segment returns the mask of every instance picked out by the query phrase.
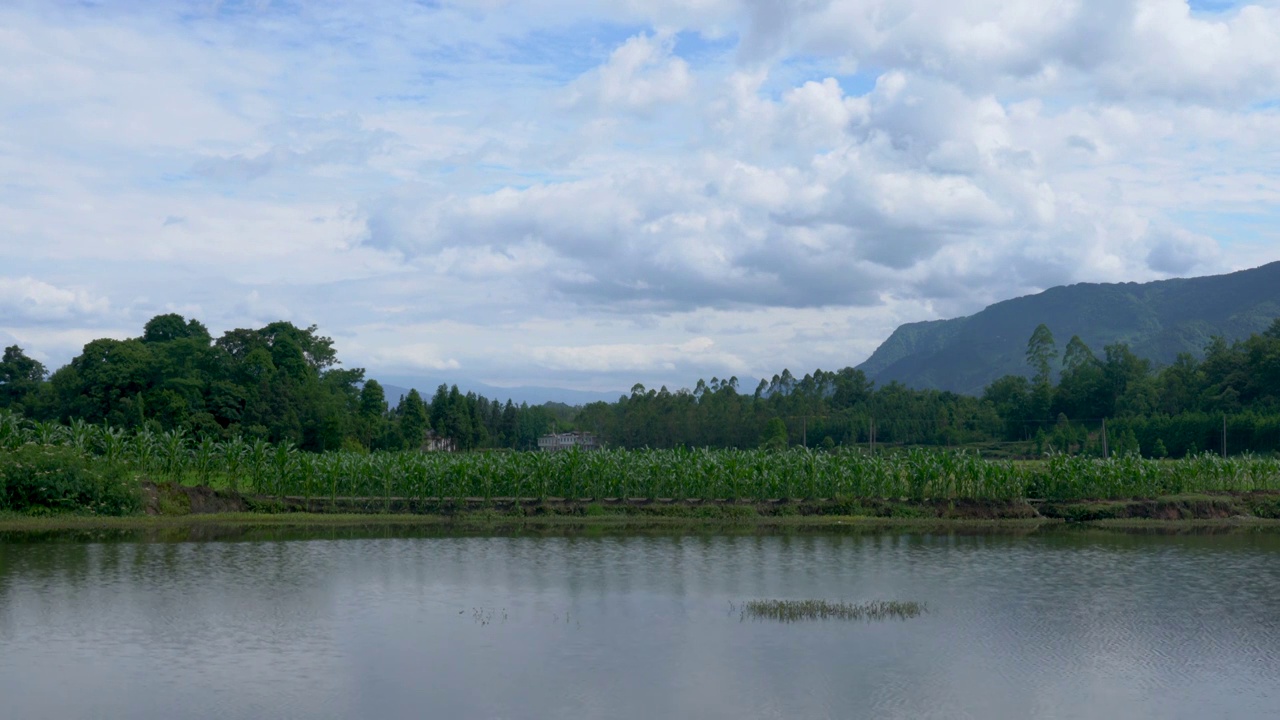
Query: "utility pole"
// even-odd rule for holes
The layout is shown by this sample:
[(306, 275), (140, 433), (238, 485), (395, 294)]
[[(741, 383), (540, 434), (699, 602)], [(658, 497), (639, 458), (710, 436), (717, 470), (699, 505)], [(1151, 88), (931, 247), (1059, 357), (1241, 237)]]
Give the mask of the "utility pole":
[(1110, 458), (1109, 457), (1108, 436), (1107, 435), (1106, 419), (1102, 418), (1102, 442), (1104, 459)]
[(1222, 454), (1223, 458), (1227, 458), (1227, 417), (1225, 413), (1223, 417), (1222, 434)]

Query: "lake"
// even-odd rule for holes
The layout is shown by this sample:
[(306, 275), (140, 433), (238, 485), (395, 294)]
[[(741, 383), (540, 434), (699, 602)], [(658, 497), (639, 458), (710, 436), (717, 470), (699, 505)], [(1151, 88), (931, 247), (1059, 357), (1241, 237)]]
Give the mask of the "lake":
[[(1280, 713), (1280, 534), (1154, 535), (1059, 531), (1023, 535), (871, 533), (710, 536), (454, 537), (402, 531), (306, 534), (192, 542), (73, 539), (0, 539), (0, 715), (9, 718), (826, 718), (1262, 718)], [(773, 623), (742, 616), (741, 602), (752, 599), (902, 600), (925, 603), (926, 614), (906, 620)]]

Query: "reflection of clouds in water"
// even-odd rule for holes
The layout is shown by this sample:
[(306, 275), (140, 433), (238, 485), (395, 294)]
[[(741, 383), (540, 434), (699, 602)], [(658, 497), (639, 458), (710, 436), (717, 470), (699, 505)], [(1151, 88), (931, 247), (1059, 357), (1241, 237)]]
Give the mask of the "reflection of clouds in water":
[[(336, 541), (151, 544), (41, 544), (5, 546), (0, 576), (0, 689), (18, 715), (155, 715), (190, 707), (193, 717), (258, 717), (284, 707), (302, 717), (561, 717), (1095, 717), (1199, 717), (1208, 712), (1256, 715), (1280, 677), (1280, 571), (1273, 560), (1280, 546), (1275, 537), (1194, 538), (939, 536), (887, 534), (714, 537), (360, 539)], [(929, 613), (904, 623), (742, 623), (727, 603), (747, 598), (910, 599), (928, 603)]]
[[(212, 710), (224, 702), (248, 712), (282, 706), (301, 716), (323, 717), (347, 686), (329, 624), (308, 622), (328, 612), (325, 548), (292, 543), (133, 543), (59, 544), (23, 546), (26, 552), (9, 553), (0, 567), (0, 605), (10, 612), (2, 617), (6, 651), (0, 654), (0, 693), (13, 717), (162, 717), (183, 714), (189, 702)], [(279, 681), (281, 673), (297, 678), (324, 678), (330, 687), (320, 695), (304, 683)]]
[(1267, 552), (1206, 552), (1186, 547), (1195, 540), (1173, 539), (1138, 541), (1119, 539), (1112, 543), (1085, 546), (1032, 544), (1007, 548), (1000, 568), (986, 566), (969, 575), (967, 586), (978, 594), (955, 631), (977, 643), (977, 652), (960, 656), (947, 671), (960, 685), (989, 681), (992, 673), (1025, 696), (1022, 713), (1063, 717), (1092, 717), (1098, 707), (1123, 708), (1126, 717), (1201, 717), (1219, 713), (1224, 686), (1246, 691), (1225, 701), (1248, 709), (1258, 698), (1245, 689), (1273, 685), (1280, 676), (1280, 659), (1275, 652), (1275, 592), (1280, 576), (1256, 572), (1268, 565)]

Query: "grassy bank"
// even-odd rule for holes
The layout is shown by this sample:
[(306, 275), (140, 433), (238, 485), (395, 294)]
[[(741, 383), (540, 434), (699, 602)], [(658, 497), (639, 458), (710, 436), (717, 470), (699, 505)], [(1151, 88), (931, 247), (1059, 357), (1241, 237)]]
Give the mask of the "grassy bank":
[(1248, 492), (1243, 493), (1185, 494), (1148, 499), (1047, 502), (1038, 505), (1037, 510), (1042, 516), (1070, 522), (1134, 521), (1158, 522), (1195, 521), (1247, 521), (1280, 522), (1280, 492)]
[(1182, 495), (1153, 499), (1058, 502), (1015, 500), (925, 500), (725, 501), (625, 500), (585, 501), (510, 499), (380, 500), (376, 505), (389, 511), (369, 511), (363, 498), (339, 498), (335, 501), (262, 497), (200, 487), (144, 483), (141, 514), (114, 517), (71, 512), (38, 515), (0, 512), (0, 539), (7, 535), (75, 531), (175, 531), (177, 536), (195, 539), (217, 537), (229, 528), (401, 528), (413, 532), (542, 533), (546, 534), (675, 532), (724, 533), (885, 530), (1022, 532), (1066, 526), (1140, 529), (1237, 528), (1280, 528), (1280, 493), (1259, 492)]
[(842, 535), (848, 536), (885, 534), (1029, 537), (1069, 534), (1097, 534), (1099, 538), (1121, 535), (1227, 535), (1280, 534), (1280, 520), (1101, 521), (1073, 524), (1048, 520), (973, 521), (969, 520), (903, 520), (876, 518), (788, 518), (729, 523), (676, 519), (543, 517), (530, 519), (479, 515), (451, 518), (392, 515), (270, 515), (241, 513), (194, 516), (103, 518), (69, 517), (31, 518), (0, 518), (0, 545), (52, 542), (174, 542), (405, 539), (460, 537), (562, 537), (567, 538), (696, 536), (700, 537)]
[(835, 518), (892, 521), (1056, 521), (1073, 523), (1109, 520), (1144, 520), (1161, 521), (1241, 519), (1280, 520), (1280, 492), (1264, 491), (1179, 494), (1150, 498), (1118, 500), (937, 499), (838, 498), (815, 500), (702, 500), (618, 498), (579, 500), (560, 498), (340, 498), (269, 497), (167, 483), (143, 483), (143, 507), (148, 515), (178, 516), (217, 513), (370, 517), (403, 516), (447, 520), (472, 517), (495, 517), (535, 521), (562, 518), (601, 522), (629, 519), (733, 523), (800, 521), (819, 523)]
[(1062, 521), (1044, 518), (1028, 519), (891, 518), (856, 516), (772, 516), (725, 518), (679, 516), (597, 515), (556, 514), (521, 516), (492, 511), (470, 511), (449, 515), (387, 514), (341, 514), (295, 513), (279, 514), (250, 512), (163, 516), (91, 516), (67, 514), (37, 517), (0, 513), (0, 532), (33, 532), (57, 530), (138, 530), (221, 526), (304, 527), (403, 527), (467, 529), (506, 528), (659, 528), (836, 528), (848, 526), (871, 528), (1034, 528), (1044, 525), (1060, 525)]

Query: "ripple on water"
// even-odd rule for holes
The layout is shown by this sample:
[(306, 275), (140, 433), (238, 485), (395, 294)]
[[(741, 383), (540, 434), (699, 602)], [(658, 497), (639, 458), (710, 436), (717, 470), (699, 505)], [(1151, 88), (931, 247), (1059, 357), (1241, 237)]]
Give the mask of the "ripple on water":
[[(0, 570), (0, 691), (14, 717), (153, 716), (245, 718), (292, 713), (296, 717), (420, 717), (427, 706), (440, 717), (747, 717), (1260, 717), (1275, 704), (1280, 678), (1280, 550), (1274, 538), (896, 535), (768, 537), (422, 538), (176, 543), (51, 543), (6, 546)], [(919, 601), (930, 611), (905, 623), (744, 623), (726, 607), (745, 598)]]

